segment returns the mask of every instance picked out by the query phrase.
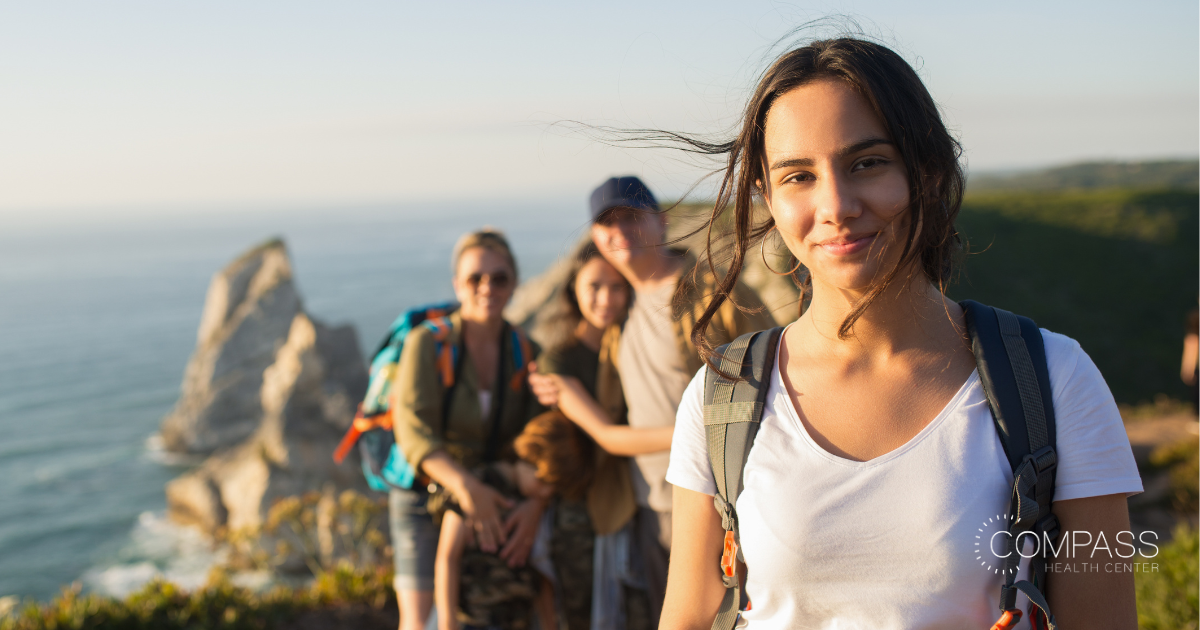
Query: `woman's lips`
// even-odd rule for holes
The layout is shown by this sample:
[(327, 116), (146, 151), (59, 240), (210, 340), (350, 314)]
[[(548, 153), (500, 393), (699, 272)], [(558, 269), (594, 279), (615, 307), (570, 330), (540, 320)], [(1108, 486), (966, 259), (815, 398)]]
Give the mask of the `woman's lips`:
[(877, 235), (876, 233), (872, 233), (861, 236), (835, 239), (821, 243), (820, 247), (826, 252), (834, 256), (846, 256), (854, 254), (869, 247)]

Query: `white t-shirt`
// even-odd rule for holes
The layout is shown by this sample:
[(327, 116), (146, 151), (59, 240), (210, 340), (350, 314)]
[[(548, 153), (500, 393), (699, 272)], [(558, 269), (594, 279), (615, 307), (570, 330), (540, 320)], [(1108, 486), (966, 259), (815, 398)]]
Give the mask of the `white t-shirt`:
[[(864, 463), (837, 457), (822, 449), (806, 432), (774, 367), (762, 422), (744, 471), (744, 491), (736, 501), (742, 549), (748, 568), (746, 588), (753, 609), (743, 614), (750, 628), (891, 629), (986, 628), (996, 621), (1002, 577), (977, 544), (1001, 528), (1013, 477), (975, 371), (938, 416), (904, 446)], [(1073, 339), (1043, 330), (1056, 417), (1058, 464), (1055, 499), (1060, 500), (1142, 491), (1141, 481), (1117, 407), (1098, 369)], [(707, 451), (702, 412), (704, 369), (690, 383), (679, 408), (667, 480), (676, 486), (711, 495), (717, 492)]]

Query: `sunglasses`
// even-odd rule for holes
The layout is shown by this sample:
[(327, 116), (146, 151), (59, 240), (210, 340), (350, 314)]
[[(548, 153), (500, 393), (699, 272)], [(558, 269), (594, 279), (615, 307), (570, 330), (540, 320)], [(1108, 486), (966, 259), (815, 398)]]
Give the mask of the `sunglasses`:
[(502, 290), (508, 288), (511, 282), (511, 278), (509, 274), (505, 272), (500, 272), (493, 274), (489, 274), (473, 273), (467, 276), (465, 280), (468, 286), (476, 290), (482, 282), (486, 282), (492, 289)]

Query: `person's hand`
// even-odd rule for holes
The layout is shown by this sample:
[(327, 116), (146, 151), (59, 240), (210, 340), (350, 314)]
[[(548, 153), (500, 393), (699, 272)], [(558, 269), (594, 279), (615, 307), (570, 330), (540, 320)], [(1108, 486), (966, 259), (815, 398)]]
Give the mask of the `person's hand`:
[(580, 418), (586, 411), (589, 394), (578, 379), (574, 377), (567, 377), (555, 375), (559, 410), (570, 419)]
[(561, 377), (553, 374), (541, 374), (537, 372), (536, 362), (531, 362), (528, 380), (532, 391), (535, 395), (539, 403), (546, 407), (552, 407), (558, 404), (559, 381)]
[(546, 501), (535, 497), (526, 499), (511, 511), (504, 523), (505, 531), (509, 533), (508, 541), (500, 551), (499, 557), (507, 562), (509, 567), (517, 567), (525, 564), (537, 535), (542, 515), (546, 505)]
[(501, 511), (511, 508), (513, 503), (493, 488), (472, 477), (467, 483), (463, 495), (456, 497), (463, 511), (470, 529), (474, 532), (479, 544), (479, 548), (488, 553), (495, 553), (501, 544), (505, 544), (507, 528), (501, 521), (500, 516)]

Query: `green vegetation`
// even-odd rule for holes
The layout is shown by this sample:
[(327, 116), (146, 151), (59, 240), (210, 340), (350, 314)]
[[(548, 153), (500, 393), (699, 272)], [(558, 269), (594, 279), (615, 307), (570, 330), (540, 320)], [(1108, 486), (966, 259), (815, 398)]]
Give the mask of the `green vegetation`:
[(1132, 403), (1152, 400), (1159, 393), (1182, 399), (1188, 394), (1177, 377), (1185, 314), (1197, 305), (1200, 216), (1200, 195), (1193, 191), (1163, 190), (1106, 189), (1102, 190), (1045, 192), (1021, 191), (972, 193), (965, 201), (958, 225), (970, 245), (963, 272), (950, 294), (959, 299), (968, 297), (1031, 317), (1043, 327), (1076, 339), (1099, 367), (1118, 401)]
[(1004, 175), (986, 173), (970, 177), (968, 184), (972, 192), (988, 190), (1018, 190), (1051, 191), (1110, 188), (1165, 189), (1197, 190), (1200, 179), (1200, 162), (1193, 160), (1165, 160), (1142, 162), (1086, 162), (1037, 171), (1016, 173)]
[[(224, 539), (232, 551), (228, 565), (213, 568), (205, 587), (189, 593), (168, 582), (154, 581), (123, 600), (82, 593), (77, 585), (63, 590), (60, 596), (46, 605), (29, 603), (7, 616), (0, 614), (0, 630), (40, 630), (110, 628), (134, 630), (148, 629), (246, 629), (328, 627), (395, 627), (396, 606), (390, 549), (382, 530), (386, 522), (386, 501), (347, 490), (338, 495), (329, 490), (279, 499), (270, 510), (263, 532), (242, 532)], [(234, 585), (228, 571), (267, 568), (281, 575), (298, 571), (313, 577), (307, 585), (299, 587), (279, 585), (261, 593)], [(333, 611), (358, 611), (351, 616), (327, 614)]]
[(45, 605), (30, 604), (0, 621), (0, 630), (78, 630), (96, 628), (127, 630), (196, 630), (214, 628), (233, 630), (252, 630), (287, 627), (303, 615), (337, 607), (355, 606), (381, 610), (396, 607), (389, 566), (369, 570), (359, 570), (346, 563), (331, 571), (320, 573), (309, 587), (294, 589), (280, 586), (262, 594), (233, 585), (223, 571), (215, 570), (206, 587), (187, 593), (169, 582), (155, 581), (123, 600), (93, 595), (81, 595), (77, 589), (65, 589), (60, 597)]
[(1172, 542), (1161, 547), (1158, 556), (1152, 561), (1158, 564), (1159, 571), (1136, 573), (1136, 584), (1139, 627), (1143, 630), (1197, 630), (1200, 605), (1198, 598), (1198, 581), (1200, 577), (1200, 548), (1197, 531), (1181, 526), (1176, 530)]
[(1171, 444), (1166, 444), (1157, 448), (1150, 456), (1150, 465), (1156, 469), (1166, 471), (1169, 476), (1171, 493), (1170, 500), (1172, 509), (1178, 514), (1184, 516), (1196, 514), (1200, 507), (1200, 450), (1194, 437)]

